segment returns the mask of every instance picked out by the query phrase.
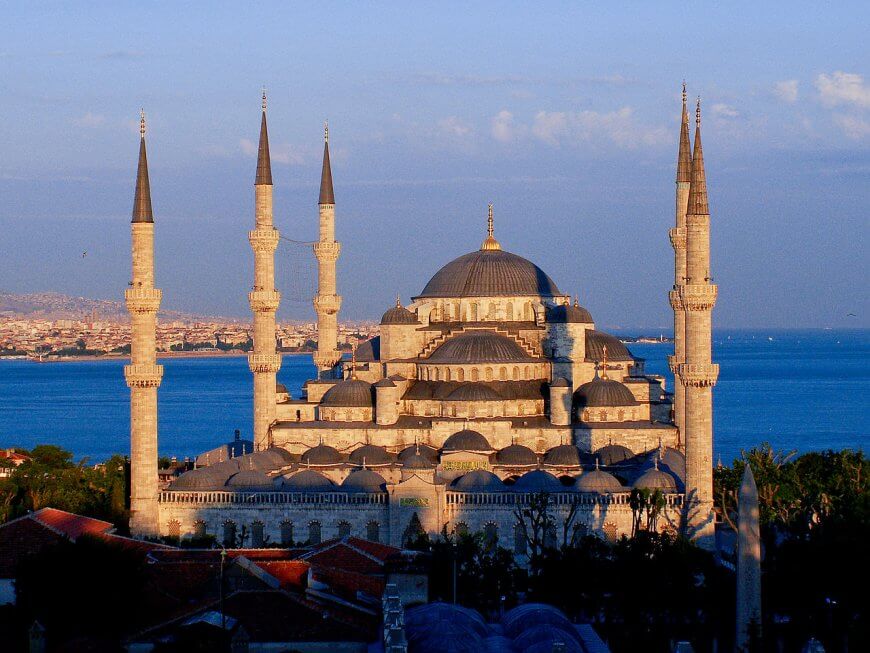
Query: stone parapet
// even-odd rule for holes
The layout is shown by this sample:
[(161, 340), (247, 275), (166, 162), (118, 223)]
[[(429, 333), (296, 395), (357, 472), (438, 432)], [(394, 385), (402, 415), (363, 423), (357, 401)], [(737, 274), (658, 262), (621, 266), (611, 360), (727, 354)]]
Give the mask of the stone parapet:
[(317, 351), (313, 353), (313, 362), (318, 369), (326, 369), (331, 368), (340, 360), (341, 356), (340, 352), (336, 350), (332, 350), (330, 351)]
[(316, 295), (313, 300), (314, 310), (319, 314), (336, 314), (340, 309), (342, 301), (342, 297), (338, 295)]
[(251, 310), (256, 313), (264, 313), (275, 312), (279, 306), (281, 296), (279, 291), (252, 291), (248, 295)]
[(679, 287), (680, 296), (684, 309), (688, 311), (707, 311), (712, 309), (716, 303), (718, 291), (718, 286), (714, 284), (689, 284), (680, 286)]
[(669, 230), (669, 236), (672, 247), (676, 250), (686, 250), (686, 229), (683, 227), (676, 227)]
[(248, 238), (252, 248), (256, 252), (264, 252), (273, 253), (277, 248), (280, 236), (279, 232), (275, 228), (257, 229), (253, 230), (248, 233)]
[(335, 241), (318, 242), (313, 245), (314, 252), (316, 257), (320, 261), (336, 261), (340, 254), (341, 248), (341, 244)]
[(124, 374), (127, 385), (131, 388), (137, 388), (158, 387), (161, 383), (163, 372), (163, 366), (158, 364), (129, 364), (124, 367)]
[(668, 295), (670, 304), (673, 310), (680, 311), (684, 309), (680, 286), (676, 286), (674, 290), (669, 291)]
[(719, 365), (714, 363), (697, 363), (693, 364), (685, 363), (681, 363), (678, 367), (678, 374), (684, 386), (699, 387), (705, 387), (714, 386), (717, 382), (719, 371)]
[(251, 371), (255, 373), (260, 372), (271, 372), (276, 373), (280, 370), (281, 364), (281, 356), (277, 354), (249, 353), (248, 357), (249, 367)]
[(128, 311), (132, 313), (155, 313), (158, 311), (162, 297), (162, 290), (154, 288), (142, 288), (136, 287), (125, 290), (125, 298)]
[(679, 366), (684, 362), (677, 359), (676, 355), (670, 355), (667, 357), (669, 369), (673, 374), (678, 375)]

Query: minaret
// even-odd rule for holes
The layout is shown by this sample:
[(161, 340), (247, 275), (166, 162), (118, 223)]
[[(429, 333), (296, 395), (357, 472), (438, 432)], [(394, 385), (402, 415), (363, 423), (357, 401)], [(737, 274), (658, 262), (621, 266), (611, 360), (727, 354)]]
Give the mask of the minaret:
[(669, 237), (675, 253), (675, 273), (673, 289), (668, 295), (674, 314), (674, 354), (669, 359), (669, 365), (675, 379), (674, 394), (674, 418), (681, 444), (684, 444), (685, 418), (685, 390), (678, 377), (678, 366), (685, 361), (685, 313), (681, 299), (680, 288), (685, 284), (686, 272), (686, 215), (691, 177), (691, 146), (689, 138), (689, 120), (688, 116), (686, 86), (683, 82), (682, 99), (682, 114), (676, 175), (676, 226), (669, 231)]
[(342, 246), (335, 239), (335, 203), (328, 145), (328, 123), (324, 128), (324, 149), (319, 200), (319, 240), (314, 246), (315, 255), (318, 261), (318, 291), (313, 303), (317, 314), (318, 326), (318, 347), (313, 357), (320, 376), (334, 367), (341, 357), (337, 347), (337, 315), (341, 305), (341, 297), (336, 294), (336, 262)]
[(738, 495), (738, 505), (736, 617), (735, 651), (750, 651), (752, 642), (760, 637), (761, 619), (761, 555), (758, 490), (750, 467), (747, 463)]
[(130, 505), (130, 531), (135, 536), (155, 537), (159, 534), (158, 511), (157, 389), (161, 382), (164, 367), (156, 363), (156, 317), (162, 297), (161, 291), (154, 287), (154, 229), (145, 141), (145, 119), (143, 110), (140, 120), (140, 148), (131, 228), (132, 236), (132, 282), (124, 294), (131, 321), (131, 361), (124, 369), (125, 378), (130, 390), (131, 472)]
[(700, 128), (700, 99), (696, 111), (696, 126), (690, 187), (686, 219), (686, 280), (679, 290), (685, 313), (685, 362), (679, 364), (678, 370), (685, 394), (685, 433), (686, 477), (685, 526), (687, 534), (700, 546), (710, 549), (715, 547), (712, 476), (712, 389), (718, 377), (719, 366), (711, 362), (712, 333), (711, 318), (717, 295), (717, 286), (711, 283), (710, 264), (710, 220)]
[(249, 366), (254, 378), (254, 419), (253, 432), (255, 451), (270, 447), (269, 430), (276, 416), (276, 375), (281, 365), (281, 357), (276, 352), (276, 313), (280, 300), (280, 293), (275, 290), (274, 254), (279, 240), (279, 232), (273, 227), (273, 191), (266, 116), (266, 96), (264, 91), (262, 99), (262, 111), (255, 187), (255, 226), (248, 236), (254, 255), (254, 286), (248, 296), (253, 316), (253, 352), (249, 354)]

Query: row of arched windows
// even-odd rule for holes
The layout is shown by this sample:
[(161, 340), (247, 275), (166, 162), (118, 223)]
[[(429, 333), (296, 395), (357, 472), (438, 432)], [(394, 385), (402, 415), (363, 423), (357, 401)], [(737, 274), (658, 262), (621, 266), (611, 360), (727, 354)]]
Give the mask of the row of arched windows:
[(426, 364), (421, 369), (421, 380), (444, 381), (455, 381), (462, 382), (469, 380), (473, 382), (482, 381), (534, 380), (547, 377), (547, 370), (544, 365), (540, 365), (484, 367), (474, 366), (466, 371), (466, 367), (446, 366), (436, 366)]
[(458, 301), (446, 301), (437, 303), (432, 312), (434, 321), (493, 321), (502, 320), (509, 321), (520, 320), (530, 322), (535, 321), (535, 309), (531, 301), (516, 304), (510, 301), (505, 304), (503, 312), (499, 311), (499, 307), (497, 303), (472, 302), (465, 304)]
[[(257, 519), (250, 526), (240, 529), (234, 521), (226, 520), (223, 524), (220, 543), (227, 548), (259, 548), (272, 544), (265, 532), (265, 524)], [(320, 521), (314, 520), (308, 522), (306, 531), (302, 534), (305, 538), (303, 543), (313, 545), (320, 544), (322, 540), (322, 525)], [(292, 546), (297, 543), (293, 522), (285, 519), (279, 526), (280, 546)], [(373, 520), (366, 524), (365, 539), (375, 542), (380, 542), (380, 523)], [(337, 538), (352, 536), (352, 526), (347, 520), (341, 520), (336, 524)], [(204, 539), (208, 535), (206, 522), (198, 519), (194, 524), (193, 538)], [(168, 524), (167, 532), (169, 537), (180, 539), (181, 531), (179, 520), (171, 520)]]

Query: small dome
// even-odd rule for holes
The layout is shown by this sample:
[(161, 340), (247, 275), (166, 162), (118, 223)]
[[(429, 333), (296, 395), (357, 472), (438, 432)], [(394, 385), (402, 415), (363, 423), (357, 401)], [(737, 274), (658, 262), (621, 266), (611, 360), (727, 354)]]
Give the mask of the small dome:
[(634, 457), (634, 453), (625, 446), (611, 443), (602, 447), (594, 452), (593, 456), (601, 465), (610, 466), (617, 464)]
[(222, 488), (227, 479), (230, 474), (215, 473), (214, 466), (194, 469), (183, 473), (174, 480), (169, 487), (170, 490), (189, 491), (195, 491), (212, 490)]
[(429, 399), (433, 398), (433, 384), (427, 381), (414, 381), (403, 395), (402, 399), (414, 400)]
[(503, 491), (505, 487), (502, 481), (494, 474), (486, 470), (479, 470), (472, 471), (461, 476), (454, 480), (451, 484), (450, 489), (454, 491), (467, 492), (482, 492)]
[(320, 473), (310, 469), (306, 469), (289, 476), (280, 477), (280, 484), (281, 488), (287, 491), (328, 491), (335, 488), (335, 484), (329, 479)]
[(386, 481), (381, 475), (373, 471), (366, 469), (360, 469), (351, 472), (340, 485), (342, 489), (349, 492), (365, 492), (372, 493), (385, 491), (385, 487)]
[(269, 490), (273, 489), (272, 481), (264, 472), (253, 469), (243, 469), (230, 477), (226, 482), (226, 487), (235, 490)]
[(574, 445), (566, 444), (550, 448), (545, 454), (543, 460), (544, 465), (558, 467), (574, 467), (578, 468), (582, 465), (583, 461), (580, 450)]
[(328, 390), (323, 396), (319, 405), (326, 407), (370, 407), (373, 405), (371, 385), (364, 381), (356, 379), (347, 379), (338, 383)]
[(638, 405), (637, 401), (627, 386), (618, 381), (599, 377), (579, 387), (573, 396), (578, 408), (593, 407), (625, 407)]
[(412, 445), (403, 449), (398, 455), (398, 460), (403, 464), (411, 458), (417, 455), (419, 448), (419, 454), (428, 461), (433, 464), (437, 463), (438, 457), (438, 451), (434, 448), (424, 444), (420, 444), (418, 445)]
[(453, 390), (447, 397), (447, 401), (500, 401), (504, 399), (496, 390), (486, 385), (478, 383), (466, 383)]
[(487, 362), (517, 362), (533, 360), (535, 359), (515, 341), (508, 337), (491, 331), (474, 330), (461, 333), (449, 339), (434, 350), (427, 360), (433, 363), (456, 364), (463, 364)]
[(680, 451), (670, 447), (665, 447), (661, 453), (661, 457), (659, 461), (659, 468), (672, 474), (681, 479), (685, 479), (685, 455)]
[(664, 471), (657, 468), (647, 470), (634, 482), (633, 487), (638, 489), (659, 490), (668, 493), (672, 493), (677, 491), (676, 482), (673, 476)]
[(359, 344), (356, 350), (356, 358), (357, 362), (374, 362), (380, 360), (380, 336), (376, 336)]
[(393, 381), (388, 378), (383, 378), (375, 383), (373, 387), (378, 388), (393, 388), (397, 387)]
[(404, 307), (397, 301), (396, 305), (387, 310), (383, 315), (380, 322), (381, 325), (419, 325), (420, 323), (415, 313)]
[(550, 492), (554, 492), (565, 491), (567, 488), (553, 475), (548, 472), (541, 470), (537, 470), (528, 472), (517, 479), (513, 486), (514, 490), (528, 492), (539, 492), (543, 491)]
[(612, 335), (607, 333), (595, 330), (587, 330), (585, 334), (586, 339), (585, 356), (586, 360), (595, 361), (600, 361), (604, 359), (604, 347), (607, 347), (607, 359), (611, 361), (633, 361), (634, 358), (626, 347), (619, 339)]
[(517, 444), (513, 444), (498, 451), (495, 456), (496, 463), (500, 465), (511, 466), (536, 466), (539, 460), (533, 450), (525, 446)]
[(619, 481), (612, 474), (598, 469), (582, 473), (576, 483), (576, 488), (578, 492), (598, 493), (602, 494), (607, 493), (621, 492), (625, 490)]
[(566, 323), (582, 323), (586, 324), (595, 322), (587, 309), (575, 304), (576, 305), (561, 305), (548, 308), (546, 314), (546, 321), (553, 324)]
[(401, 462), (403, 469), (426, 469), (430, 470), (434, 468), (436, 462), (434, 462), (421, 453), (414, 453), (406, 458)]
[(550, 384), (550, 387), (557, 387), (561, 388), (566, 387), (572, 387), (569, 381), (563, 377), (555, 377)]
[(342, 455), (334, 448), (328, 445), (320, 444), (303, 453), (301, 457), (302, 464), (313, 465), (333, 465), (341, 463), (343, 460)]
[(277, 447), (271, 447), (271, 448), (234, 458), (240, 470), (252, 469), (260, 471), (267, 472), (279, 469), (293, 462), (293, 455), (281, 448)]
[(289, 394), (289, 392), (285, 385), (277, 382), (276, 387), (276, 393), (279, 394)]
[(484, 436), (478, 432), (468, 429), (464, 429), (450, 436), (445, 442), (442, 448), (443, 452), (459, 451), (480, 452), (492, 452), (492, 448)]
[(387, 465), (396, 461), (396, 456), (383, 448), (375, 445), (367, 444), (356, 449), (350, 454), (349, 459), (350, 462), (357, 465)]

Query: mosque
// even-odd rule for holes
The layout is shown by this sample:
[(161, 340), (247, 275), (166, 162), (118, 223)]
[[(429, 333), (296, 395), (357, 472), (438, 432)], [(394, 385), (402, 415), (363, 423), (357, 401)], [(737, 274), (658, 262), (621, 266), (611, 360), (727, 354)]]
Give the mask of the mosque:
[(669, 364), (676, 380), (673, 392), (615, 337), (596, 328), (594, 317), (534, 263), (505, 249), (495, 235), (492, 205), (483, 244), (440, 268), (406, 306), (399, 299), (382, 314), (380, 335), (360, 345), (348, 361), (337, 348), (337, 318), (341, 305), (335, 268), (342, 246), (336, 239), (336, 204), (326, 131), (319, 199), (319, 240), (312, 246), (318, 263), (318, 289), (313, 301), (318, 323), (317, 376), (305, 383), (301, 397), (293, 397), (275, 379), (282, 362), (275, 343), (275, 314), (281, 298), (275, 286), (274, 255), (280, 236), (273, 223), (272, 180), (264, 94), (255, 185), (255, 222), (248, 236), (254, 255), (254, 283), (249, 299), (254, 321), (254, 350), (249, 356), (254, 392), (253, 447), (221, 447), (198, 457), (197, 466), (161, 489), (157, 469), (157, 391), (163, 371), (156, 361), (155, 321), (162, 294), (154, 287), (153, 229), (143, 116), (132, 226), (133, 277), (126, 298), (132, 324), (131, 362), (124, 370), (131, 393), (131, 531), (138, 536), (215, 537), (217, 541), (254, 546), (318, 541), (350, 535), (400, 546), (419, 534), (478, 532), (522, 558), (529, 553), (529, 509), (546, 494), (549, 516), (542, 537), (554, 545), (588, 533), (612, 540), (632, 532), (631, 488), (660, 490), (664, 502), (655, 528), (682, 530), (704, 548), (713, 545), (712, 474), (712, 390), (719, 368), (711, 362), (711, 313), (718, 292), (709, 272), (709, 216), (698, 104), (693, 147), (684, 87), (676, 176), (676, 212), (669, 235), (675, 254), (674, 286), (668, 297), (674, 313), (675, 348)]

